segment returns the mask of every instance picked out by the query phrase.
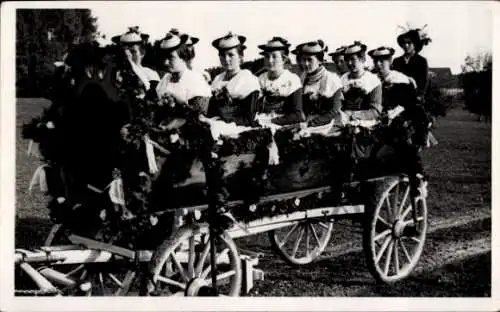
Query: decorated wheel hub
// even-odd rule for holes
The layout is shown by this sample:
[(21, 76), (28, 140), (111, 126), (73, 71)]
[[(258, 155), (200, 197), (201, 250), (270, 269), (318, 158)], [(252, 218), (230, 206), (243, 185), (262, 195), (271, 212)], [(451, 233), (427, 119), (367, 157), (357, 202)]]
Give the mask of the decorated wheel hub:
[(211, 289), (208, 285), (204, 278), (200, 278), (198, 277), (191, 280), (187, 285), (187, 287), (185, 293), (186, 296), (197, 296), (206, 292), (207, 292), (207, 288)]
[(406, 223), (402, 220), (397, 220), (394, 224), (392, 233), (394, 237), (399, 238), (402, 236), (406, 227)]

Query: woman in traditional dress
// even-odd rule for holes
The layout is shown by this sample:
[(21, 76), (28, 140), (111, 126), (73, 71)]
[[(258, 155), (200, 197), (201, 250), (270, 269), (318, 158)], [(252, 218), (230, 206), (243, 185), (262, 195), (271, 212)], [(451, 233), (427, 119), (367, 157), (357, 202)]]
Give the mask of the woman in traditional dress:
[[(413, 187), (413, 194), (416, 194), (416, 190), (424, 177), (424, 169), (419, 153), (419, 149), (426, 143), (425, 139), (428, 132), (428, 128), (429, 120), (422, 106), (417, 104), (417, 86), (414, 80), (402, 73), (395, 70), (391, 70), (392, 57), (395, 51), (393, 48), (383, 46), (368, 52), (374, 63), (378, 76), (382, 82), (383, 88), (383, 106), (384, 110), (390, 116), (399, 108), (403, 107), (404, 109), (400, 116), (395, 118), (390, 128), (393, 136), (403, 138), (396, 141), (396, 147), (401, 154), (408, 174)], [(408, 129), (409, 125), (406, 121), (410, 121), (414, 132)], [(407, 140), (411, 137), (411, 142)]]
[(302, 108), (302, 85), (299, 76), (289, 71), (285, 66), (289, 60), (288, 58), (290, 45), (287, 40), (280, 37), (274, 37), (264, 45), (259, 45), (258, 48), (264, 51), (260, 54), (264, 56), (266, 71), (259, 76), (259, 81), (263, 96), (261, 97), (262, 104), (261, 111), (266, 114), (275, 113), (283, 116), (275, 118), (271, 122), (282, 125), (303, 122), (305, 118)]
[(307, 126), (314, 127), (327, 124), (333, 120), (340, 112), (342, 97), (341, 83), (339, 77), (334, 73), (328, 71), (323, 64), (325, 51), (327, 53), (327, 48), (322, 40), (317, 40), (298, 45), (292, 53), (297, 55), (298, 62), (300, 67), (303, 71), (302, 79), (303, 89), (303, 109), (307, 117)]
[(398, 71), (391, 69), (392, 60), (395, 50), (390, 47), (382, 46), (378, 48), (370, 51), (368, 53), (373, 60), (375, 72), (381, 81), (383, 90), (382, 105), (385, 112), (389, 112), (399, 106), (407, 108), (414, 106), (416, 97), (416, 84), (413, 79)]
[(185, 35), (179, 36), (169, 32), (161, 42), (160, 46), (163, 62), (167, 72), (158, 85), (156, 91), (158, 96), (163, 102), (171, 105), (174, 104), (186, 105), (202, 114), (207, 114), (208, 104), (211, 94), (210, 87), (201, 73), (191, 70), (188, 65), (192, 57), (192, 52), (187, 44), (189, 37)]
[(331, 56), (334, 63), (335, 64), (338, 75), (341, 76), (346, 73), (348, 69), (346, 65), (344, 55), (343, 53), (346, 48), (346, 46), (342, 46), (338, 48), (335, 51), (327, 54)]
[(423, 47), (431, 41), (423, 31), (422, 29), (411, 29), (406, 32), (398, 36), (397, 41), (399, 45), (404, 51), (403, 55), (394, 59), (393, 66), (394, 69), (414, 79), (417, 86), (417, 100), (422, 104), (425, 100), (429, 83), (428, 79), (429, 71), (427, 59), (419, 54)]
[(253, 124), (258, 108), (258, 99), (260, 95), (260, 87), (258, 78), (246, 69), (241, 69), (241, 65), (243, 61), (246, 37), (229, 32), (226, 36), (214, 40), (212, 44), (218, 51), (221, 64), (224, 69), (224, 71), (213, 79), (211, 86), (213, 95), (210, 102), (210, 109), (209, 116), (217, 116), (226, 122), (235, 122), (237, 125), (246, 126)]
[(344, 101), (342, 105), (342, 109), (351, 119), (368, 120), (373, 120), (378, 118), (382, 111), (382, 88), (380, 79), (374, 74), (366, 70), (365, 65), (366, 55), (366, 45), (356, 41), (345, 49), (344, 54), (349, 71), (342, 76), (341, 79), (343, 90)]
[(148, 35), (140, 33), (138, 27), (130, 27), (128, 32), (119, 37), (119, 44), (124, 51), (127, 59), (133, 71), (139, 78), (147, 90), (155, 87), (160, 80), (158, 73), (154, 70), (148, 67), (142, 65), (146, 50), (144, 43), (144, 38), (148, 37)]

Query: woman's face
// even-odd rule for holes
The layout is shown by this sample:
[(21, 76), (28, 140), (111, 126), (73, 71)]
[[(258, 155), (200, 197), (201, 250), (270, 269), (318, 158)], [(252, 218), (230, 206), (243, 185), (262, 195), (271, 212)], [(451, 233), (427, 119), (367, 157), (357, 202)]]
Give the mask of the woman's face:
[(363, 71), (364, 67), (364, 60), (357, 55), (356, 54), (346, 55), (346, 61), (348, 70), (352, 73), (359, 73)]
[(380, 58), (374, 60), (374, 64), (376, 69), (379, 73), (386, 74), (390, 71), (391, 61), (390, 59), (386, 58)]
[(318, 69), (321, 63), (317, 57), (318, 56), (312, 55), (301, 55), (299, 58), (300, 66), (307, 72), (305, 73), (309, 73), (313, 72)]
[(415, 46), (413, 42), (409, 39), (405, 39), (403, 43), (403, 49), (405, 53), (405, 54), (410, 55), (415, 53)]
[(227, 50), (223, 50), (219, 52), (219, 56), (221, 64), (226, 71), (236, 71), (240, 69), (241, 59), (241, 57), (238, 52), (238, 47)]
[(266, 68), (271, 72), (279, 72), (283, 70), (285, 61), (284, 56), (282, 51), (272, 51), (270, 52), (266, 52), (264, 57), (265, 63)]
[(343, 73), (347, 72), (347, 68), (345, 60), (343, 55), (339, 55), (334, 58), (334, 62), (338, 70), (342, 73)]
[(140, 44), (134, 44), (130, 45), (127, 45), (123, 48), (131, 52), (132, 57), (132, 61), (136, 64), (140, 65), (144, 57), (144, 54), (141, 48)]
[(185, 70), (187, 65), (185, 61), (179, 57), (177, 51), (173, 51), (169, 53), (168, 53), (165, 59), (164, 64), (167, 71), (171, 73), (177, 73), (181, 72)]

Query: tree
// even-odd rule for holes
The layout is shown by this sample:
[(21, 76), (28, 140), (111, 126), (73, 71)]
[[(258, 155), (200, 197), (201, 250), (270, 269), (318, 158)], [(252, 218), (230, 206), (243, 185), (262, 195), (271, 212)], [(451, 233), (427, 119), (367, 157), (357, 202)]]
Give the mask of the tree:
[(50, 76), (54, 71), (54, 62), (61, 59), (72, 44), (83, 41), (92, 40), (97, 30), (96, 18), (92, 17), (90, 9), (18, 9), (16, 13), (16, 84), (19, 94), (27, 96), (43, 96), (45, 91), (50, 90)]
[(487, 122), (491, 117), (492, 105), (492, 56), (491, 52), (485, 52), (474, 55), (476, 56), (467, 55), (462, 66), (461, 80), (464, 91), (465, 101), (465, 108), (471, 112), (477, 114), (479, 117), (484, 116)]

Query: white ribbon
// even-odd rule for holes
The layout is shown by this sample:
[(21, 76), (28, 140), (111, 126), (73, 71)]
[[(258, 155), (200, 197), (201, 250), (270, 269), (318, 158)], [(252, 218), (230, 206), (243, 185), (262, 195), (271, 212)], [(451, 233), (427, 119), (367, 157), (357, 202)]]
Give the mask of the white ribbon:
[(121, 178), (116, 178), (110, 183), (109, 187), (109, 191), (108, 193), (112, 202), (115, 204), (123, 206), (125, 205), (125, 201), (123, 187), (123, 182)]
[(437, 145), (438, 143), (437, 139), (436, 139), (432, 133), (432, 132), (429, 131), (427, 138), (426, 146), (429, 147)]
[(271, 165), (278, 165), (280, 161), (279, 158), (279, 151), (276, 143), (273, 136), (272, 142), (271, 142), (268, 147), (269, 155), (269, 159), (268, 164)]
[(146, 153), (148, 162), (149, 170), (151, 174), (155, 174), (159, 172), (158, 165), (157, 167), (156, 159), (154, 151), (154, 147), (148, 135), (144, 135), (144, 140), (146, 148)]
[(28, 156), (32, 156), (32, 155), (37, 157), (40, 156), (39, 152), (38, 143), (33, 141), (34, 140), (30, 140), (29, 142), (27, 154)]
[(38, 183), (41, 192), (47, 192), (48, 190), (45, 168), (49, 166), (48, 164), (43, 164), (38, 167), (35, 171), (29, 185), (29, 191), (30, 193), (37, 183)]

